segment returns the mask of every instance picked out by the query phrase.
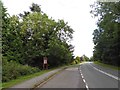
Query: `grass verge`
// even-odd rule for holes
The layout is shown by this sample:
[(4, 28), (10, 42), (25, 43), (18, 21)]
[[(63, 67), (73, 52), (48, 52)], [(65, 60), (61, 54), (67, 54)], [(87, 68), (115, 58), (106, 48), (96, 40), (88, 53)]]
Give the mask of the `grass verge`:
[(110, 68), (114, 70), (120, 70), (120, 67), (115, 66), (106, 64), (96, 61), (94, 63), (104, 67)]
[(20, 83), (24, 82), (24, 81), (28, 80), (37, 76), (39, 76), (43, 74), (53, 70), (58, 68), (52, 68), (54, 69), (43, 70), (39, 72), (32, 74), (19, 77), (18, 79), (12, 80), (8, 82), (2, 83), (2, 88), (8, 88)]
[(2, 82), (0, 80), (0, 90), (2, 89)]
[(43, 70), (39, 72), (29, 75), (19, 77), (18, 79), (12, 80), (8, 82), (2, 83), (2, 88), (8, 88), (23, 82), (30, 79), (35, 77), (38, 76), (39, 76), (53, 70), (58, 68), (67, 67), (65, 66), (69, 67), (74, 66), (76, 65), (65, 65), (61, 66), (54, 68), (46, 70)]
[(45, 70), (43, 70), (34, 74), (23, 76), (19, 77), (18, 79), (12, 80), (8, 82), (2, 83), (2, 88), (8, 88), (23, 82), (32, 78), (35, 78), (33, 77), (39, 76), (53, 70), (59, 68), (66, 67), (67, 66), (68, 67), (72, 65), (62, 65), (64, 66), (59, 66), (51, 69)]

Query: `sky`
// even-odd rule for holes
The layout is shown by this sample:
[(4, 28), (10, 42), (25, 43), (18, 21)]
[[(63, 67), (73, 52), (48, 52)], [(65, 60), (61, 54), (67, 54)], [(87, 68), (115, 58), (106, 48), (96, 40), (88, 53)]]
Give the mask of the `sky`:
[(45, 13), (50, 17), (51, 17), (56, 20), (60, 19), (64, 19), (65, 22), (68, 22), (68, 24), (74, 30), (73, 37), (73, 41), (72, 39), (71, 43), (74, 47), (74, 55), (76, 56), (80, 56), (85, 55), (89, 57), (91, 57), (93, 54), (93, 50), (94, 46), (92, 38), (93, 38), (93, 34), (92, 36), (93, 31), (97, 28), (96, 23), (97, 20), (96, 19), (91, 17), (90, 10), (91, 10), (90, 5), (94, 3), (95, 0), (2, 0), (2, 1), (4, 5), (7, 9), (8, 13), (12, 16), (13, 15), (18, 15), (19, 13), (23, 13), (23, 11), (29, 11), (29, 8), (33, 2), (34, 3), (41, 5), (41, 10)]

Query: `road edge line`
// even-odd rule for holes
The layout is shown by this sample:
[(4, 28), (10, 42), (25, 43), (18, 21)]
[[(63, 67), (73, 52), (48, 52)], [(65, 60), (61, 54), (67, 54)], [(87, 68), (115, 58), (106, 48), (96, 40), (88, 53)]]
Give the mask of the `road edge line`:
[(112, 78), (118, 80), (120, 80), (120, 78), (111, 74), (101, 70), (95, 67), (90, 64), (90, 66), (91, 66), (96, 70)]

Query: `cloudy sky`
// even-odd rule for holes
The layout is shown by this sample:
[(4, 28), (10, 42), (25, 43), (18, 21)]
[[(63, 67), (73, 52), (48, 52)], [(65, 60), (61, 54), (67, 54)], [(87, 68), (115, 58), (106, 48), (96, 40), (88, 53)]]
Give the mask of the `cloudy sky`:
[(32, 3), (35, 3), (41, 5), (41, 8), (43, 12), (47, 13), (48, 16), (51, 17), (56, 20), (60, 19), (64, 19), (65, 22), (68, 22), (68, 25), (75, 31), (73, 35), (73, 40), (71, 41), (72, 45), (75, 47), (74, 55), (77, 56), (82, 56), (84, 54), (88, 56), (88, 57), (92, 56), (93, 52), (93, 49), (94, 45), (92, 40), (93, 36), (92, 35), (93, 31), (96, 27), (96, 21), (95, 19), (91, 17), (90, 10), (91, 10), (90, 5), (94, 3), (95, 0), (2, 0), (2, 1), (4, 5), (7, 9), (9, 14), (11, 15), (15, 14), (16, 15), (20, 13), (23, 13), (23, 11), (29, 11), (29, 5), (30, 7)]

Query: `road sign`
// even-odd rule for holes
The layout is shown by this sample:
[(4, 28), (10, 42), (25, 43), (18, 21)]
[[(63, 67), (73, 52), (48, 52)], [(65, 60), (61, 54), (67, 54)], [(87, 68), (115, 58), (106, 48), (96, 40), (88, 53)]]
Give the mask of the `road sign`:
[(47, 57), (44, 57), (43, 60), (43, 69), (48, 69), (48, 66)]
[(47, 57), (44, 57), (44, 64), (47, 64)]

